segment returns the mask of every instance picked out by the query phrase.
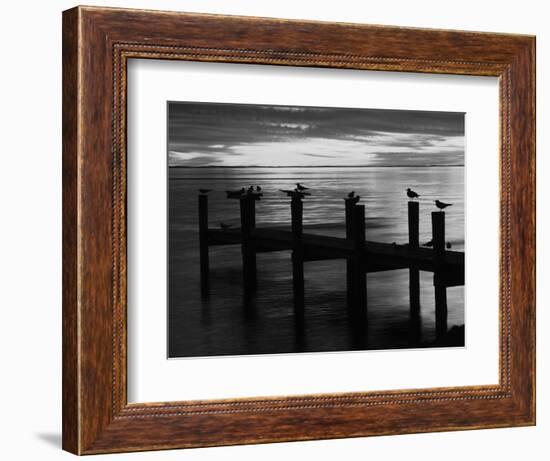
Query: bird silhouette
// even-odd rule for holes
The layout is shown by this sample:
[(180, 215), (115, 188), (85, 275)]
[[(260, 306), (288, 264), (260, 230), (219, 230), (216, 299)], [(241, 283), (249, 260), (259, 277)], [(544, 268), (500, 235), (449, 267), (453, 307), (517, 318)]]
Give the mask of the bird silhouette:
[(351, 191), (351, 192), (347, 194), (347, 197), (351, 199), (352, 198), (355, 196), (355, 191)]
[(349, 200), (351, 204), (357, 204), (359, 202), (360, 198), (360, 197), (361, 196), (357, 195), (353, 197), (349, 199)]
[(219, 223), (220, 227), (222, 230), (226, 230), (232, 227), (232, 225), (221, 222)]
[(245, 192), (245, 188), (240, 188), (242, 189), (231, 191), (226, 191), (227, 197), (228, 198), (240, 198)]
[(416, 193), (416, 192), (409, 188), (407, 188), (406, 192), (408, 197), (412, 199), (421, 197), (420, 196), (420, 195)]
[(292, 197), (303, 198), (306, 196), (312, 195), (309, 193), (297, 190), (296, 189), (294, 190), (280, 189), (280, 191), (286, 194), (287, 196)]
[(447, 242), (446, 244), (446, 248), (449, 249), (453, 248), (452, 247), (452, 246), (451, 242)]
[(206, 194), (210, 192), (211, 191), (213, 190), (211, 189), (205, 189), (201, 188), (200, 190), (199, 188), (199, 192), (202, 194)]
[(306, 196), (310, 196), (311, 194), (307, 192), (296, 190), (294, 191), (293, 192), (293, 196), (300, 198), (304, 198)]
[(296, 189), (301, 192), (309, 189), (309, 188), (304, 186), (299, 183), (296, 183)]
[(256, 186), (256, 192), (261, 192), (262, 190), (263, 189), (259, 186)]
[(454, 204), (447, 203), (437, 200), (434, 201), (434, 202), (437, 208), (441, 210), (441, 211), (445, 208), (453, 205)]

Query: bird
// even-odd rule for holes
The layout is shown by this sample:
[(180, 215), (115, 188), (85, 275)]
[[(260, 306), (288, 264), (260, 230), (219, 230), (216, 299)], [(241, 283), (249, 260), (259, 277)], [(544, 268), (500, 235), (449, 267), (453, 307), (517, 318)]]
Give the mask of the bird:
[(351, 204), (357, 204), (359, 202), (360, 198), (360, 197), (361, 196), (357, 195), (353, 197), (349, 199), (349, 200)]
[(222, 230), (226, 230), (232, 227), (232, 225), (221, 222), (220, 223), (220, 227)]
[(300, 191), (301, 192), (305, 190), (308, 190), (309, 188), (304, 186), (299, 183), (296, 183), (296, 190)]
[(287, 196), (292, 197), (303, 198), (312, 194), (305, 192), (294, 189), (294, 190), (281, 189), (279, 190), (287, 195)]
[(247, 193), (251, 194), (254, 193), (254, 188), (251, 184), (251, 187), (250, 185), (247, 191)]
[(451, 242), (447, 242), (446, 244), (446, 248), (449, 249), (453, 248), (452, 247), (452, 246)]
[(355, 195), (355, 191), (351, 191), (351, 192), (347, 194), (347, 198), (351, 198), (350, 199), (354, 197)]
[(211, 189), (206, 189), (200, 188), (199, 191), (201, 194), (206, 194), (210, 192), (211, 191), (213, 190)]
[(261, 192), (262, 190), (263, 189), (259, 186), (256, 186), (256, 192)]
[(294, 190), (292, 196), (294, 197), (303, 198), (306, 196), (310, 196), (311, 194), (307, 192), (296, 190)]
[(406, 192), (408, 197), (412, 199), (420, 197), (420, 195), (416, 193), (416, 192), (409, 188), (407, 188)]
[(437, 208), (441, 210), (441, 211), (445, 208), (449, 206), (451, 206), (454, 204), (446, 203), (442, 202), (438, 200), (435, 200), (434, 202)]
[(231, 191), (226, 191), (227, 197), (228, 198), (239, 198), (245, 193), (245, 189), (244, 188), (240, 188), (242, 189)]

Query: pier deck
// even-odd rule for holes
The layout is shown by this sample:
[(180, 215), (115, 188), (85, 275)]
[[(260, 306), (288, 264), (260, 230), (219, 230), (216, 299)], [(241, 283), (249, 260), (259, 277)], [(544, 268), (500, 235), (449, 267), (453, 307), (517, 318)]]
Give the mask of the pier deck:
[[(365, 269), (367, 273), (410, 268), (434, 273), (438, 268), (434, 258), (434, 252), (431, 248), (413, 247), (402, 245), (370, 241), (366, 240), (362, 257), (365, 262)], [(356, 255), (354, 241), (343, 238), (314, 234), (302, 233), (302, 239), (303, 257), (304, 261), (328, 260), (333, 259), (348, 259)], [(254, 246), (256, 253), (292, 250), (293, 246), (293, 235), (291, 229), (269, 228), (256, 228), (250, 231), (250, 241)], [(446, 251), (444, 264), (439, 270), (444, 274), (445, 286), (455, 286), (464, 284), (464, 252)], [(243, 244), (241, 228), (221, 229), (209, 228), (208, 233), (208, 246)]]

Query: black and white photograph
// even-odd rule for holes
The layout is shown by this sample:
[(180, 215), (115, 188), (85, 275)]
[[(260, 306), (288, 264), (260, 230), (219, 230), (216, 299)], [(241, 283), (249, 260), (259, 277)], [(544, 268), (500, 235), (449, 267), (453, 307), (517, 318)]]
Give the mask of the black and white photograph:
[(465, 112), (452, 112), (171, 101), (167, 102), (168, 223), (168, 358), (331, 352), (465, 346), (464, 270), (465, 244)]

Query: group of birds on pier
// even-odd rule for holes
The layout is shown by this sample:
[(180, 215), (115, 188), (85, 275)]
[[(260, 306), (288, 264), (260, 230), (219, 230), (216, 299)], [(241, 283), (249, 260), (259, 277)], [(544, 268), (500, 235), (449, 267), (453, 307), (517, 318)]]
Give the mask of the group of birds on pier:
[(245, 196), (254, 196), (258, 201), (263, 194), (261, 186), (255, 185), (257, 186), (250, 185), (247, 189), (243, 187), (241, 189), (230, 191), (226, 191), (227, 198), (234, 199), (239, 199)]
[[(439, 200), (434, 200), (435, 206), (441, 211), (446, 208), (453, 205), (453, 204), (449, 203), (446, 203)], [(406, 190), (407, 197), (408, 197), (413, 200), (417, 199), (421, 196), (420, 195), (408, 187)]]
[[(251, 185), (247, 188), (243, 187), (237, 190), (225, 190), (227, 198), (234, 199), (239, 199), (246, 196), (252, 196), (257, 200), (259, 200), (263, 194), (261, 186), (257, 185)], [(309, 188), (297, 182), (295, 189), (280, 189), (280, 191), (290, 197), (299, 198), (301, 199), (312, 194), (308, 192)], [(350, 201), (354, 204), (358, 203), (361, 197), (354, 192), (356, 191), (352, 191), (347, 194), (345, 199)], [(421, 196), (416, 192), (410, 188), (406, 188), (406, 196), (412, 200), (419, 199)], [(446, 203), (436, 199), (434, 202), (436, 207), (441, 211), (446, 208), (453, 205), (452, 203)], [(207, 194), (213, 190), (200, 188), (199, 191), (200, 194)]]
[[(247, 188), (243, 187), (237, 190), (226, 190), (226, 197), (232, 199), (240, 199), (247, 196), (251, 196), (258, 200), (259, 200), (263, 194), (261, 186), (257, 185), (251, 185)], [(295, 183), (295, 189), (280, 189), (280, 191), (290, 197), (294, 197), (302, 199), (307, 196), (310, 196), (309, 188), (299, 183)], [(346, 195), (345, 200), (353, 204), (357, 204), (361, 198), (355, 191), (351, 191)], [(412, 200), (418, 200), (421, 196), (416, 192), (410, 188), (406, 188), (406, 193), (407, 197)], [(441, 211), (446, 208), (454, 204), (443, 202), (439, 200), (434, 200), (435, 206)], [(220, 221), (220, 228), (223, 230), (228, 230), (234, 226)], [(206, 195), (213, 190), (200, 188), (198, 193)], [(433, 247), (433, 241), (430, 241), (423, 244), (423, 246)], [(451, 249), (451, 243), (447, 242), (446, 247)]]

